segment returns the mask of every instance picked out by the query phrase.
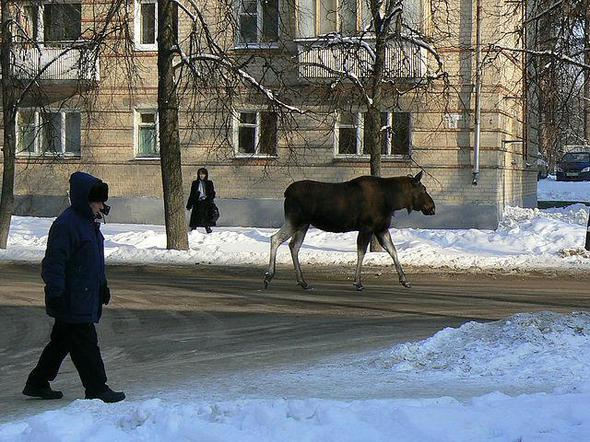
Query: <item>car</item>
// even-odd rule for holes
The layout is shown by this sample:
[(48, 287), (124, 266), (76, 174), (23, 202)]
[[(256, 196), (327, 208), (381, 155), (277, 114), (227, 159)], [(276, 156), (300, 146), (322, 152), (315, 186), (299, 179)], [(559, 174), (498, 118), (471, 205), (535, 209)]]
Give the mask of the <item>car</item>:
[(590, 152), (570, 152), (565, 154), (556, 165), (556, 177), (557, 181), (575, 181), (590, 180)]

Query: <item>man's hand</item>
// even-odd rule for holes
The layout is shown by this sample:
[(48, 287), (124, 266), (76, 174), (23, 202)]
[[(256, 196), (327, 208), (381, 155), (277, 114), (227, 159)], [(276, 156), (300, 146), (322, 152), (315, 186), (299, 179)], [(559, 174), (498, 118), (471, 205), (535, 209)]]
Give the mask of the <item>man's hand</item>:
[(111, 297), (110, 291), (109, 287), (105, 285), (105, 286), (102, 287), (102, 291), (101, 295), (102, 297), (102, 301), (104, 305), (108, 305), (110, 301)]
[(45, 292), (46, 304), (51, 310), (64, 312), (66, 309), (66, 303), (64, 295), (49, 295), (47, 287), (45, 287)]

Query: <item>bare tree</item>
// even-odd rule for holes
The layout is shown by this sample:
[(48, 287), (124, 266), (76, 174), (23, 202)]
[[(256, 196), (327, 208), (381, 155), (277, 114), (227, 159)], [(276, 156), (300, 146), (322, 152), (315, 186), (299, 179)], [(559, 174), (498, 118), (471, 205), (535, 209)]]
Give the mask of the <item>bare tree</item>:
[(174, 74), (174, 48), (177, 44), (177, 4), (172, 0), (159, 0), (158, 5), (158, 108), (160, 127), (160, 160), (162, 177), (167, 244), (168, 249), (186, 250), (189, 248), (187, 231), (185, 223), (183, 193), (178, 117), (178, 99)]
[[(59, 4), (60, 12), (52, 15), (52, 10), (44, 11), (53, 24), (44, 26), (45, 35), (39, 35), (40, 3), (27, 3), (10, 0), (2, 0), (1, 7), (2, 32), (0, 46), (2, 65), (2, 100), (4, 122), (2, 190), (0, 205), (0, 248), (6, 248), (15, 201), (14, 197), (16, 166), (16, 156), (19, 151), (28, 162), (34, 162), (36, 158), (59, 161), (66, 143), (52, 120), (52, 112), (63, 107), (73, 99), (83, 103), (90, 109), (96, 92), (96, 81), (99, 76), (98, 60), (102, 52), (116, 54), (128, 62), (125, 66), (130, 73), (133, 69), (131, 51), (127, 43), (129, 15), (126, 0), (115, 0), (107, 5), (99, 2), (88, 4), (95, 20), (86, 26), (82, 26), (81, 4)], [(57, 93), (45, 83), (48, 78), (53, 78), (57, 75), (63, 75), (70, 84), (68, 91)], [(25, 119), (27, 112), (21, 107), (37, 109), (33, 113), (35, 121), (26, 123), (20, 134), (16, 134), (17, 118)]]
[(0, 54), (2, 73), (1, 85), (2, 89), (3, 122), (4, 126), (3, 149), (3, 169), (2, 192), (0, 199), (0, 248), (6, 249), (14, 202), (14, 183), (16, 143), (15, 124), (17, 105), (17, 98), (12, 80), (12, 48), (13, 42), (10, 4), (9, 0), (2, 0), (0, 4), (1, 12), (1, 31)]

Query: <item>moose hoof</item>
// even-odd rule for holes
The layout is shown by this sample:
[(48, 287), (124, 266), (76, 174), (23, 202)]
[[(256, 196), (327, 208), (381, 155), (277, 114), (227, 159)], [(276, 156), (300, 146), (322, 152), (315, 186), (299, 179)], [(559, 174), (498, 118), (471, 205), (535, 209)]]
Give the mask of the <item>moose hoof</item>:
[(360, 282), (358, 283), (354, 282), (356, 283), (353, 283), (353, 286), (357, 289), (355, 290), (360, 291), (364, 290), (364, 285), (361, 283)]
[(298, 282), (298, 285), (305, 290), (311, 290), (314, 288), (305, 282)]
[(407, 281), (403, 280), (405, 281), (400, 281), (401, 285), (402, 285), (407, 288), (411, 288), (411, 284)]

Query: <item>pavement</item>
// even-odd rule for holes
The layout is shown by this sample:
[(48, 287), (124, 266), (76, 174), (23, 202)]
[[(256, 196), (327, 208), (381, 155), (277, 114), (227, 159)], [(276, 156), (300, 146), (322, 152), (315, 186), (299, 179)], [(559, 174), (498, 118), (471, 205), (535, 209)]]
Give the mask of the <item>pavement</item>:
[[(364, 269), (366, 291), (356, 292), (352, 285), (352, 268), (320, 268), (306, 271), (306, 278), (315, 290), (304, 291), (295, 284), (293, 269), (280, 267), (269, 289), (262, 289), (263, 268), (233, 267), (220, 268), (204, 266), (184, 267), (115, 266), (108, 268), (109, 283), (113, 297), (98, 327), (100, 344), (111, 388), (124, 390), (129, 398), (145, 397), (189, 385), (221, 385), (235, 390), (236, 394), (254, 393), (250, 385), (232, 385), (230, 380), (243, 373), (314, 363), (326, 358), (361, 353), (386, 348), (396, 343), (423, 339), (446, 327), (456, 327), (469, 320), (489, 321), (503, 318), (518, 312), (545, 311), (570, 312), (590, 309), (590, 275), (571, 276), (555, 274), (540, 275), (408, 274), (413, 287), (407, 290), (399, 285), (392, 269)], [(21, 396), (23, 384), (49, 338), (52, 320), (45, 315), (39, 265), (0, 264), (0, 422), (28, 414), (61, 407), (84, 395), (76, 372), (68, 357), (53, 387), (65, 391), (62, 401), (39, 401)]]

